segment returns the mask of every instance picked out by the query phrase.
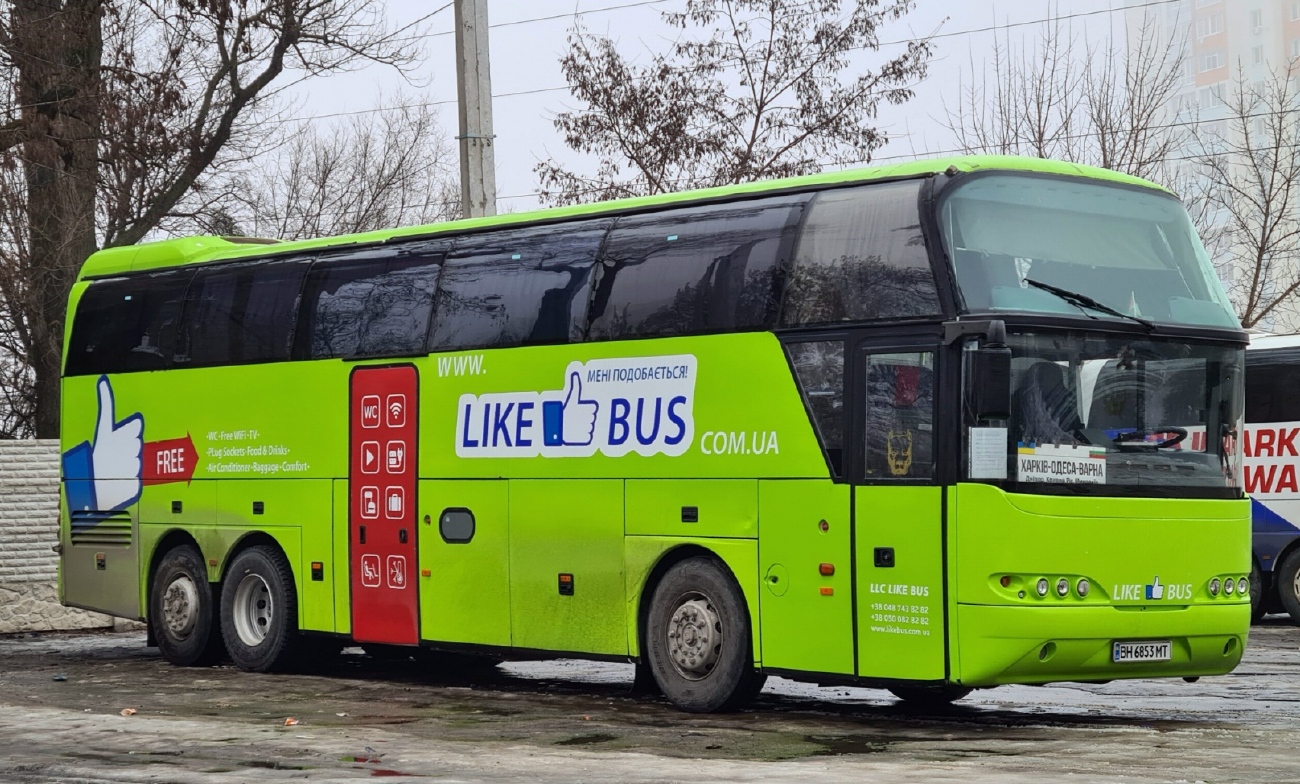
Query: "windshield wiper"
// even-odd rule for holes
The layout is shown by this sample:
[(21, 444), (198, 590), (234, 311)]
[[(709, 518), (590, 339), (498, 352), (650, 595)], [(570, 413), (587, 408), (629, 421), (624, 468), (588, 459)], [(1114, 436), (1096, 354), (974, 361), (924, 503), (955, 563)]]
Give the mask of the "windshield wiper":
[(1024, 281), (1026, 284), (1053, 294), (1067, 302), (1081, 308), (1087, 308), (1113, 316), (1133, 321), (1140, 324), (1150, 331), (1155, 329), (1155, 323), (1138, 316), (1127, 314), (1106, 305), (1086, 295), (1031, 279), (1025, 277)]

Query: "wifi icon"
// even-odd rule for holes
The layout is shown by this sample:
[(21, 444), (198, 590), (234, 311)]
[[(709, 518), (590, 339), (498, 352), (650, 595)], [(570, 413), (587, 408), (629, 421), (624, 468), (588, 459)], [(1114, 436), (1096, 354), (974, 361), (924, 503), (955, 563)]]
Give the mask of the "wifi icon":
[(393, 394), (386, 397), (386, 409), (387, 427), (404, 427), (406, 415), (406, 396), (403, 394)]

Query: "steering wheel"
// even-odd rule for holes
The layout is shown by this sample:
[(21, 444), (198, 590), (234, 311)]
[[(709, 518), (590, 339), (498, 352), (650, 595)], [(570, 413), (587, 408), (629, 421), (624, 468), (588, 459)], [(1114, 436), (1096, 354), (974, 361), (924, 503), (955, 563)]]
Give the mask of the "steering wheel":
[(1188, 432), (1185, 428), (1174, 426), (1163, 426), (1155, 428), (1140, 429), (1115, 435), (1112, 439), (1117, 443), (1124, 443), (1142, 440), (1151, 435), (1164, 434), (1173, 434), (1170, 438), (1157, 442), (1150, 442), (1155, 449), (1169, 448), (1179, 444), (1187, 438)]

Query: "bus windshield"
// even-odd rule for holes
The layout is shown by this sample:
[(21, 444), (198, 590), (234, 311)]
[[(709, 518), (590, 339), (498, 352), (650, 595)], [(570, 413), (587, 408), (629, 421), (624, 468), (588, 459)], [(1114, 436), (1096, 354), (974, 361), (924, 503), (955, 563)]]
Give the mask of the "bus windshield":
[[(1008, 464), (1005, 478), (1021, 483), (1070, 486), (1067, 492), (1119, 493), (1147, 495), (1182, 495), (1187, 488), (1216, 488), (1239, 494), (1243, 351), (1237, 348), (1124, 337), (1044, 332), (1013, 334), (1007, 339), (1012, 351), (1012, 417), (1007, 424)], [(972, 465), (972, 478), (978, 478), (979, 466)], [(971, 428), (971, 439), (984, 435)]]
[[(959, 185), (943, 201), (939, 219), (966, 311), (1010, 311), (1075, 314), (1110, 319), (1132, 316), (1154, 322), (1237, 328), (1234, 313), (1184, 207), (1173, 197), (1155, 190), (1126, 187), (1073, 178), (1000, 174), (974, 177)], [(1091, 308), (1078, 299), (1092, 299), (1104, 309)]]

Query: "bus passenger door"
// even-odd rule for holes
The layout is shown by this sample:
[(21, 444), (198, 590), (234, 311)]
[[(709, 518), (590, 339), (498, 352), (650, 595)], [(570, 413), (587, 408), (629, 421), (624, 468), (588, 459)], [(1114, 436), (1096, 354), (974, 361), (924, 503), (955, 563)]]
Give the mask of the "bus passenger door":
[(418, 603), (416, 590), (416, 444), (418, 401), (418, 376), (415, 367), (407, 366), (357, 367), (351, 374), (350, 409), (349, 530), (351, 579), (352, 634), (356, 641), (415, 645), (418, 641)]
[(897, 347), (868, 347), (857, 353), (853, 370), (853, 458), (850, 469), (855, 479), (853, 492), (858, 630), (858, 676), (874, 678), (936, 680), (945, 678), (945, 646), (942, 537), (943, 525), (942, 488), (935, 483), (936, 453), (935, 402), (937, 398), (936, 345)]

